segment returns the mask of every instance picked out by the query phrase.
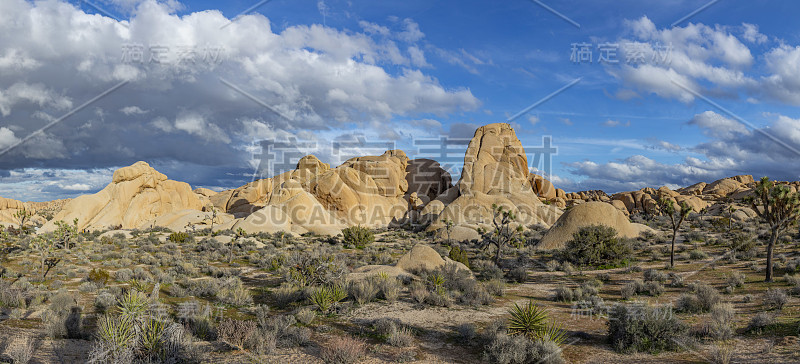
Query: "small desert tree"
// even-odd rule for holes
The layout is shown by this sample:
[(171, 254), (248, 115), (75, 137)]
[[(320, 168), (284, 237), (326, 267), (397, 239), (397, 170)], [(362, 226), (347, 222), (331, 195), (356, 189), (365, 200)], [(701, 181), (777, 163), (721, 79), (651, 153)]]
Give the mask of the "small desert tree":
[(443, 222), (447, 238), (446, 244), (447, 242), (447, 244), (451, 243), (451, 236), (452, 230), (454, 223), (452, 220), (446, 218), (442, 220), (444, 221)]
[(521, 237), (523, 229), (522, 225), (517, 225), (516, 228), (512, 226), (516, 219), (515, 213), (506, 210), (501, 206), (494, 204), (492, 206), (493, 216), (492, 223), (494, 228), (491, 232), (481, 228), (479, 231), (483, 238), (483, 244), (482, 248), (484, 249), (491, 245), (495, 245), (497, 249), (495, 257), (495, 263), (499, 265), (503, 248), (507, 245), (519, 245), (521, 241)]
[(57, 256), (58, 252), (55, 240), (49, 235), (41, 235), (32, 239), (29, 246), (33, 250), (38, 254), (40, 265), (41, 278), (45, 279), (50, 270), (58, 264), (62, 260)]
[(17, 219), (19, 226), (20, 231), (24, 232), (26, 231), (25, 227), (25, 223), (32, 217), (32, 212), (23, 207), (23, 208), (17, 211), (13, 216)]
[(776, 185), (767, 177), (763, 177), (755, 186), (753, 195), (749, 196), (746, 200), (761, 219), (765, 221), (769, 226), (771, 231), (767, 249), (767, 253), (766, 282), (771, 282), (773, 278), (773, 253), (775, 244), (779, 236), (789, 228), (792, 224), (796, 222), (800, 213), (800, 194), (791, 192), (788, 186), (784, 185)]
[(678, 231), (682, 223), (689, 215), (692, 209), (685, 201), (680, 204), (680, 210), (676, 210), (675, 203), (672, 199), (661, 198), (658, 203), (660, 211), (668, 216), (669, 216), (672, 226), (671, 252), (670, 253), (670, 266), (674, 268), (674, 253), (675, 243)]
[(215, 222), (217, 219), (218, 212), (216, 208), (212, 205), (208, 205), (208, 211), (212, 214), (206, 218), (210, 220), (210, 228), (211, 234), (213, 237), (214, 233), (214, 226)]
[(74, 245), (78, 235), (78, 218), (75, 218), (72, 224), (70, 224), (60, 220), (55, 222), (57, 228), (54, 234), (59, 246), (68, 251), (72, 245)]

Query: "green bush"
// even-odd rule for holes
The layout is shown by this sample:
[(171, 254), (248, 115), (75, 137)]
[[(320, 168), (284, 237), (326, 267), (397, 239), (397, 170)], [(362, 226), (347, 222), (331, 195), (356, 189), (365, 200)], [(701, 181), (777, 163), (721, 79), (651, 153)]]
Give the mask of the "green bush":
[(187, 233), (183, 232), (174, 232), (169, 235), (168, 240), (173, 243), (180, 244), (186, 243), (191, 241), (192, 240), (192, 236)]
[(100, 269), (92, 269), (89, 273), (87, 277), (88, 280), (93, 283), (105, 284), (110, 278), (110, 274), (106, 270)]
[(617, 304), (610, 310), (608, 324), (608, 342), (617, 352), (649, 352), (653, 353), (665, 350), (675, 350), (687, 332), (687, 326), (675, 316), (672, 313), (668, 306), (664, 307), (656, 307), (640, 304), (631, 305)]
[(464, 264), (467, 268), (471, 268), (466, 250), (462, 250), (457, 246), (453, 246), (449, 253), (449, 258), (457, 262)]
[(624, 239), (619, 238), (614, 228), (602, 225), (591, 225), (593, 226), (584, 227), (574, 234), (572, 240), (568, 241), (565, 247), (561, 252), (562, 260), (584, 267), (595, 267), (606, 268), (617, 267), (625, 265), (629, 262), (632, 256), (632, 248), (628, 242)]
[(357, 247), (362, 248), (371, 243), (374, 242), (374, 236), (373, 232), (369, 229), (364, 227), (358, 226), (352, 226), (342, 230), (343, 236), (343, 242), (348, 245), (352, 245)]

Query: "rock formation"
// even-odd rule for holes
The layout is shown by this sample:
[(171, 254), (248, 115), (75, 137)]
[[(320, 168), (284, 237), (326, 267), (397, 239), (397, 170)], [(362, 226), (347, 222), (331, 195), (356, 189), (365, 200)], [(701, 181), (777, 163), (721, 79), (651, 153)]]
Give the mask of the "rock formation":
[(11, 199), (5, 198), (0, 197), (0, 225), (18, 227), (19, 223), (18, 217), (13, 216), (23, 209), (29, 209), (29, 207), (23, 202)]
[(518, 223), (526, 225), (540, 223), (548, 226), (556, 220), (561, 212), (557, 207), (543, 204), (533, 188), (532, 181), (539, 181), (539, 190), (545, 193), (550, 193), (549, 187), (545, 187), (545, 183), (530, 174), (526, 154), (512, 127), (504, 122), (479, 127), (468, 146), (465, 157), (461, 177), (456, 187), (446, 191), (436, 199), (442, 205), (423, 209), (422, 215), (431, 214), (444, 205), (430, 229), (435, 230), (442, 228), (444, 219), (452, 220), (456, 226), (466, 227), (474, 230), (482, 226), (489, 226), (493, 217), (492, 205), (502, 206), (516, 214)]
[(553, 225), (544, 236), (537, 247), (539, 249), (561, 249), (567, 241), (571, 240), (573, 234), (583, 227), (594, 225), (605, 225), (615, 228), (620, 236), (631, 238), (638, 237), (643, 231), (654, 231), (650, 228), (641, 224), (631, 223), (624, 213), (620, 211), (610, 204), (602, 202), (587, 202), (575, 206), (567, 210)]
[(168, 180), (166, 176), (158, 172), (144, 162), (137, 162), (131, 166), (122, 168), (114, 172), (112, 182), (97, 194), (81, 196), (70, 201), (53, 219), (42, 226), (40, 230), (45, 232), (55, 230), (55, 221), (61, 220), (71, 222), (77, 218), (79, 229), (101, 229), (120, 226), (124, 229), (139, 228), (158, 217), (177, 211), (186, 209), (201, 210), (203, 204), (187, 183)]

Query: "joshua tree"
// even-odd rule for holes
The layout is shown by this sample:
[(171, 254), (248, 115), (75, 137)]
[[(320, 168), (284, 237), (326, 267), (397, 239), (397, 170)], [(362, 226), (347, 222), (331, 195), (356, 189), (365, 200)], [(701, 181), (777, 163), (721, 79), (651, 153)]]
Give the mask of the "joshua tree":
[(228, 263), (230, 264), (232, 261), (233, 257), (233, 253), (235, 244), (237, 244), (239, 240), (247, 235), (246, 231), (242, 228), (240, 227), (236, 230), (235, 235), (235, 237), (233, 241), (231, 241), (229, 248)]
[(207, 219), (210, 219), (210, 226), (211, 236), (214, 236), (214, 230), (213, 232), (215, 220), (217, 219), (217, 210), (213, 205), (209, 205), (207, 210), (211, 212), (211, 216), (207, 217)]
[(18, 220), (19, 226), (20, 231), (25, 231), (25, 222), (32, 216), (32, 212), (23, 207), (23, 208), (17, 211), (13, 216)]
[(771, 282), (773, 278), (773, 253), (775, 244), (779, 236), (789, 228), (792, 224), (796, 222), (800, 213), (800, 194), (796, 193), (792, 193), (788, 186), (784, 185), (776, 185), (767, 177), (763, 177), (755, 186), (753, 195), (749, 196), (746, 200), (761, 219), (765, 221), (770, 227), (771, 232), (767, 250), (766, 282)]
[(674, 268), (674, 250), (677, 234), (681, 224), (689, 215), (692, 209), (685, 201), (680, 204), (680, 208), (679, 212), (675, 207), (675, 204), (673, 200), (665, 198), (661, 198), (658, 203), (661, 212), (669, 216), (672, 224), (672, 234), (670, 258), (670, 266)]
[(54, 233), (59, 245), (65, 250), (69, 250), (71, 246), (75, 244), (73, 240), (78, 236), (78, 220), (76, 217), (71, 225), (63, 221), (56, 221), (55, 224), (58, 227)]
[(451, 241), (451, 234), (454, 223), (452, 220), (446, 218), (442, 220), (444, 221), (443, 222), (446, 233), (447, 239), (447, 240), (448, 245)]
[(40, 262), (40, 270), (42, 279), (46, 278), (47, 273), (61, 261), (61, 258), (56, 256), (57, 252), (56, 244), (50, 235), (44, 235), (42, 236), (38, 236), (33, 239), (30, 244), (31, 249), (36, 251), (38, 253)]
[(516, 216), (510, 211), (506, 211), (502, 206), (492, 205), (493, 214), (493, 218), (492, 222), (494, 227), (493, 231), (487, 231), (481, 228), (479, 231), (483, 237), (483, 250), (490, 245), (497, 246), (497, 251), (495, 257), (495, 262), (499, 265), (503, 248), (507, 245), (519, 245), (520, 239), (523, 229), (522, 225), (517, 225), (515, 229), (511, 224), (516, 220)]

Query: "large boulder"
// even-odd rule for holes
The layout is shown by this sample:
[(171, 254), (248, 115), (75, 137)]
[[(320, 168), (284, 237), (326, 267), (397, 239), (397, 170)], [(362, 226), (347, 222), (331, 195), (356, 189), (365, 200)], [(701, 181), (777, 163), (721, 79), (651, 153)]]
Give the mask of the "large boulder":
[(67, 203), (53, 219), (42, 226), (40, 230), (46, 232), (55, 230), (55, 222), (60, 220), (71, 222), (77, 218), (79, 229), (104, 229), (110, 227), (120, 227), (124, 229), (141, 228), (159, 216), (186, 209), (201, 210), (203, 206), (200, 200), (187, 183), (169, 180), (165, 175), (157, 171), (144, 162), (137, 162), (131, 166), (118, 169), (113, 175), (112, 182), (97, 194), (81, 196)]
[(703, 192), (704, 195), (708, 195), (715, 198), (722, 198), (726, 197), (730, 194), (745, 187), (749, 184), (754, 182), (752, 175), (740, 175), (717, 180), (704, 187)]
[(193, 229), (198, 230), (211, 227), (213, 217), (215, 226), (222, 225), (234, 219), (233, 215), (217, 212), (216, 218), (212, 212), (189, 209), (185, 209), (172, 212), (159, 216), (153, 220), (142, 225), (145, 227), (155, 226), (168, 228), (174, 231), (190, 231)]
[(276, 206), (267, 206), (244, 218), (239, 220), (229, 228), (236, 231), (240, 228), (249, 234), (263, 233), (292, 232), (292, 222), (289, 216), (283, 210)]
[(619, 236), (630, 238), (638, 237), (643, 231), (654, 231), (650, 228), (643, 225), (632, 223), (629, 220), (624, 214), (611, 204), (603, 202), (587, 202), (573, 207), (565, 212), (548, 231), (541, 240), (537, 248), (543, 250), (563, 248), (566, 242), (572, 239), (573, 234), (583, 227), (594, 225), (605, 225), (615, 228)]
[(445, 261), (434, 249), (427, 245), (419, 243), (414, 245), (411, 250), (399, 259), (395, 266), (396, 267), (406, 271), (414, 272), (422, 270), (433, 270), (446, 264)]
[(385, 226), (394, 220), (399, 220), (409, 212), (409, 206), (404, 194), (408, 191), (408, 182), (405, 177), (408, 159), (403, 151), (393, 150), (378, 156), (352, 158), (341, 165), (319, 176), (308, 183), (308, 191), (326, 208), (331, 211), (340, 219), (351, 225), (361, 225), (369, 227)]
[(438, 196), (452, 187), (452, 178), (449, 172), (443, 169), (437, 161), (426, 159), (409, 160), (406, 169), (406, 179), (408, 187), (406, 194), (407, 196), (415, 192), (420, 197), (427, 197), (428, 201), (435, 200)]
[(329, 235), (334, 236), (342, 233), (341, 230), (347, 226), (327, 209), (311, 194), (303, 189), (301, 182), (293, 179), (291, 179), (275, 187), (271, 194), (267, 205), (276, 207), (284, 212), (288, 217), (292, 224), (300, 227), (305, 231), (321, 235)]

